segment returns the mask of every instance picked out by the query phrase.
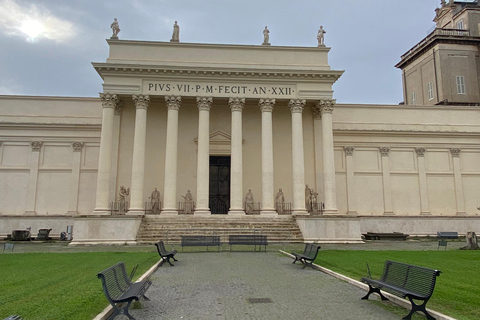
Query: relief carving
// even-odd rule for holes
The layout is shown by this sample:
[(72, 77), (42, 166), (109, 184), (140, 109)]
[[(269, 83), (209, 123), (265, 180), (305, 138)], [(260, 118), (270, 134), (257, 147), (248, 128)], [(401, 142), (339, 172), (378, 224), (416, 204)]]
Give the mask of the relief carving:
[(73, 142), (72, 145), (74, 151), (81, 151), (84, 145), (84, 142)]
[(344, 151), (347, 156), (352, 156), (354, 151), (354, 147), (352, 146), (344, 146)]
[(40, 151), (41, 147), (43, 143), (42, 141), (32, 141), (31, 143), (32, 151)]
[(380, 147), (379, 150), (382, 156), (388, 156), (390, 151), (390, 148), (388, 147)]
[(460, 155), (461, 149), (457, 148), (451, 148), (450, 151), (453, 157), (459, 157)]
[(424, 157), (424, 156), (426, 149), (422, 147), (418, 147), (420, 148), (415, 148), (415, 152), (416, 152), (418, 157)]

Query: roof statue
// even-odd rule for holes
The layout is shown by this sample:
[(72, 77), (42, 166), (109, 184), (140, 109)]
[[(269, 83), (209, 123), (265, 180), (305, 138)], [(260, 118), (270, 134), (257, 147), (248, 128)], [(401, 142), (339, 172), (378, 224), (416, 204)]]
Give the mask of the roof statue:
[(170, 42), (179, 42), (179, 27), (177, 23), (177, 21), (175, 21), (173, 29), (172, 40), (171, 38)]
[(118, 34), (120, 31), (119, 25), (117, 19), (118, 18), (115, 18), (113, 23), (112, 23), (110, 27), (111, 27), (113, 33), (112, 34), (111, 39), (118, 39)]
[(264, 43), (263, 41), (262, 45), (270, 45), (269, 40), (269, 31), (266, 25), (265, 28), (263, 31), (264, 39)]
[(318, 46), (321, 47), (321, 46), (325, 46), (324, 40), (324, 36), (326, 32), (323, 28), (323, 26), (320, 26), (320, 28), (317, 34)]

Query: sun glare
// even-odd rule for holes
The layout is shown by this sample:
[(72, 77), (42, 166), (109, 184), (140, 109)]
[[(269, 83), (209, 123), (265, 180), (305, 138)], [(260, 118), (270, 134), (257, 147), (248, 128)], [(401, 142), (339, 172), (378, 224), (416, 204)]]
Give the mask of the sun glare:
[(40, 22), (35, 20), (27, 20), (22, 23), (22, 24), (20, 28), (21, 31), (26, 34), (29, 38), (33, 40), (43, 33), (45, 29), (44, 25)]

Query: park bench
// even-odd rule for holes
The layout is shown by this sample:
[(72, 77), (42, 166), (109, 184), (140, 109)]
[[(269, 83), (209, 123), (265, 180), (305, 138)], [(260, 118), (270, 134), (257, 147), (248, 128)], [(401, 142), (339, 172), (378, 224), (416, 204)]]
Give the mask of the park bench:
[(304, 268), (308, 265), (310, 265), (313, 269), (313, 262), (316, 258), (319, 250), (321, 247), (318, 245), (307, 243), (305, 246), (303, 253), (298, 253), (292, 252), (292, 255), (296, 256), (295, 257), (295, 259), (293, 263), (296, 263), (296, 261), (300, 261), (303, 265), (304, 264), (303, 268)]
[(8, 317), (3, 320), (23, 320), (20, 316), (16, 315), (12, 315)]
[(211, 246), (217, 246), (219, 252), (220, 248), (220, 236), (210, 236), (196, 235), (194, 236), (181, 236), (181, 241), (182, 251), (183, 253), (183, 247), (188, 246), (206, 246), (208, 252), (208, 247)]
[(458, 239), (458, 232), (437, 232), (437, 237), (439, 240), (438, 246), (437, 248), (438, 250), (441, 246), (446, 248), (445, 249), (446, 251), (448, 243), (446, 240), (451, 239)]
[(365, 237), (365, 240), (406, 240), (408, 236), (408, 234), (406, 234), (398, 232), (389, 233), (385, 233), (367, 232), (367, 233), (362, 235)]
[(140, 281), (132, 283), (126, 272), (125, 266), (123, 262), (119, 262), (97, 274), (97, 278), (101, 279), (104, 292), (107, 299), (112, 306), (114, 311), (112, 319), (122, 313), (130, 319), (136, 320), (128, 312), (129, 305), (134, 301), (138, 301), (142, 296), (145, 300), (149, 300), (144, 294), (153, 282), (148, 280)]
[(163, 241), (158, 241), (160, 242), (155, 243), (155, 245), (157, 248), (157, 250), (163, 262), (159, 265), (161, 266), (165, 261), (168, 262), (171, 266), (175, 266), (170, 262), (170, 259), (173, 259), (175, 261), (179, 261), (174, 258), (174, 257), (177, 252), (177, 250), (167, 251), (165, 248)]
[[(378, 293), (382, 300), (388, 300), (381, 292), (381, 290), (403, 298), (409, 298), (411, 305), (411, 311), (404, 319), (411, 319), (412, 315), (417, 311), (421, 311), (426, 315), (427, 319), (435, 319), (427, 311), (425, 307), (433, 292), (436, 281), (436, 277), (440, 275), (441, 271), (426, 268), (392, 261), (386, 261), (384, 267), (383, 274), (379, 280), (372, 280), (370, 274), (368, 278), (362, 278), (361, 281), (369, 285), (369, 290), (366, 296), (361, 298), (365, 300), (373, 293)], [(422, 300), (423, 304), (416, 304), (413, 300)]]
[(230, 250), (231, 252), (232, 245), (254, 245), (254, 251), (256, 251), (256, 246), (258, 245), (260, 251), (262, 245), (265, 246), (265, 252), (266, 250), (266, 245), (268, 245), (268, 241), (267, 236), (263, 235), (229, 235), (229, 240)]

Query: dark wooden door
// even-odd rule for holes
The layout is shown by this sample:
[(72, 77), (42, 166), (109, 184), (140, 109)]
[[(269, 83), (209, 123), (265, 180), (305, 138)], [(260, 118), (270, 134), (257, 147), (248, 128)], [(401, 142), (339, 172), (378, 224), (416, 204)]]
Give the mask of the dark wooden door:
[(209, 206), (212, 214), (227, 214), (230, 206), (230, 156), (210, 156), (210, 163), (209, 202)]

